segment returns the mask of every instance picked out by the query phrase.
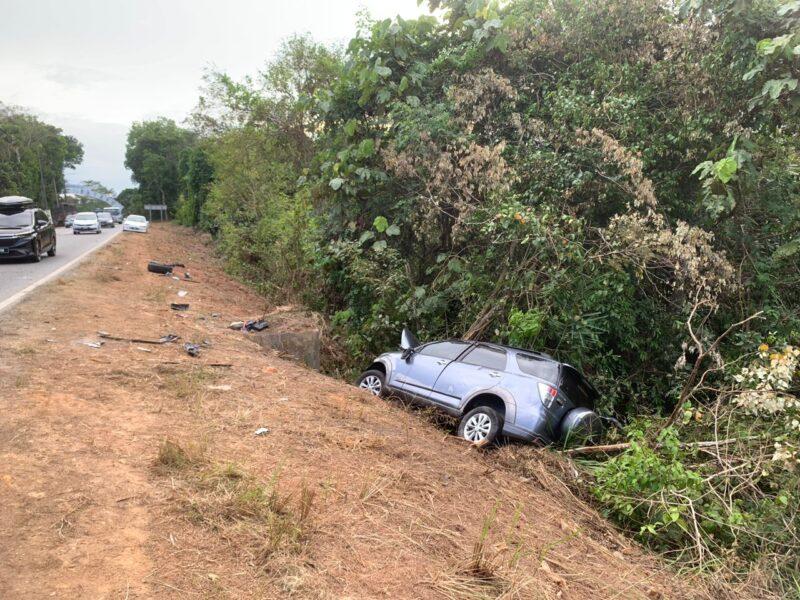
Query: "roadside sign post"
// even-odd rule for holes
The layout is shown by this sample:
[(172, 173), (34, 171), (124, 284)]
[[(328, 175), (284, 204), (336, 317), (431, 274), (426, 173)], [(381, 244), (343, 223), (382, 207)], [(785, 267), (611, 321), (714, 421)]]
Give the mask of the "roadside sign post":
[(144, 208), (148, 213), (148, 221), (152, 221), (152, 211), (159, 211), (159, 220), (162, 221), (166, 220), (167, 212), (167, 206), (164, 204), (145, 204)]

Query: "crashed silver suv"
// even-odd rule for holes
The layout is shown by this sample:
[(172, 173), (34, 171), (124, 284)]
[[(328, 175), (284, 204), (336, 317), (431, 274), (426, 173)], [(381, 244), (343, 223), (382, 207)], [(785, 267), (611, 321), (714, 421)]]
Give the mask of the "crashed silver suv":
[(578, 370), (543, 353), (487, 343), (458, 340), (435, 341), (421, 345), (406, 328), (401, 334), (401, 351), (381, 354), (358, 379), (357, 384), (377, 396), (398, 396), (435, 406), (460, 419), (458, 435), (473, 443), (491, 443), (499, 434), (542, 444), (594, 441), (602, 431), (602, 420), (593, 410), (598, 393)]

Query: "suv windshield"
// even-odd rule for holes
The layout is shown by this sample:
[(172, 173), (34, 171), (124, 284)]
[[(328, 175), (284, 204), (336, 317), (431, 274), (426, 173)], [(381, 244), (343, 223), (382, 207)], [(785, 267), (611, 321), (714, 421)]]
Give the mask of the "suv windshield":
[(98, 219), (110, 219), (112, 218), (110, 213), (104, 212), (98, 212), (97, 215)]
[(32, 225), (32, 210), (24, 210), (26, 211), (7, 214), (0, 213), (0, 229), (18, 229), (28, 227)]

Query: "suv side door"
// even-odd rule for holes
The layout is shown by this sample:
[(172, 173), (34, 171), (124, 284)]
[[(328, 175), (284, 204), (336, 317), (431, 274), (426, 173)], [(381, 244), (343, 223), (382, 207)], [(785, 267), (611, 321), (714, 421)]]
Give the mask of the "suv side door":
[(400, 360), (396, 369), (396, 380), (402, 391), (425, 398), (430, 399), (434, 385), (440, 374), (449, 363), (460, 355), (469, 347), (470, 342), (454, 341), (433, 342), (422, 346), (416, 350), (405, 360)]
[(476, 391), (489, 389), (499, 384), (503, 377), (507, 367), (508, 355), (507, 351), (499, 347), (478, 343), (457, 360), (450, 363), (440, 375), (434, 387), (434, 399), (438, 402), (454, 408), (460, 408), (464, 399)]

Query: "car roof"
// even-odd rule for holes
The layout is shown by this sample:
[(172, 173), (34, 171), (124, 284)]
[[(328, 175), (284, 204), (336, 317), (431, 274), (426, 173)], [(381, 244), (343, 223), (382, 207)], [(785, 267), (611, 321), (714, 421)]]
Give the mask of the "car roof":
[(439, 342), (457, 342), (471, 344), (480, 344), (505, 350), (511, 350), (515, 352), (521, 352), (539, 357), (549, 361), (561, 364), (566, 364), (559, 361), (552, 356), (546, 353), (523, 348), (499, 344), (477, 340), (467, 340), (456, 338), (450, 338), (442, 340), (436, 340), (422, 344), (421, 346)]

